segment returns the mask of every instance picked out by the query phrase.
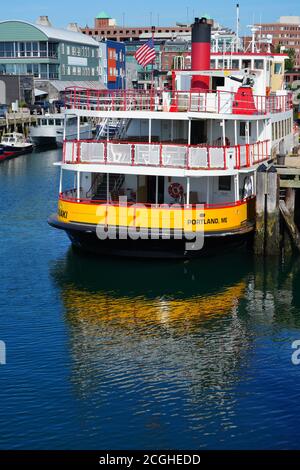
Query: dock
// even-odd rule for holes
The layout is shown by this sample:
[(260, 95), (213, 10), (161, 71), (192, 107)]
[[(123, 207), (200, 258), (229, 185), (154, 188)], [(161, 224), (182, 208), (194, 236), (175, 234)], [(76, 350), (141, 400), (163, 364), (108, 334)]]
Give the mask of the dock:
[(30, 125), (36, 124), (37, 120), (37, 115), (32, 115), (29, 113), (15, 112), (17, 113), (8, 113), (5, 118), (0, 118), (0, 139), (4, 133), (9, 132), (21, 132), (28, 136), (29, 132)]
[(300, 255), (300, 241), (299, 218), (296, 201), (298, 193), (300, 189), (300, 154), (285, 158), (285, 164), (281, 165), (271, 161), (268, 165), (261, 165), (258, 170), (257, 175), (257, 193), (256, 216), (256, 230), (254, 244), (254, 250), (257, 255), (271, 256), (278, 255), (283, 252), (286, 254), (296, 250)]

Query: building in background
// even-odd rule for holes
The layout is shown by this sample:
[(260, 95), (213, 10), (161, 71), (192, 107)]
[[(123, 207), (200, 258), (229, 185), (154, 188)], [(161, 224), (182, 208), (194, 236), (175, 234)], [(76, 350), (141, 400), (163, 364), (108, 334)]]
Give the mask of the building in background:
[(126, 53), (125, 44), (119, 42), (107, 40), (102, 40), (104, 41), (99, 42), (99, 73), (103, 80), (105, 87), (111, 90), (122, 89), (126, 89)]
[(107, 49), (107, 88), (111, 90), (118, 89), (122, 89), (126, 88), (126, 53), (125, 44), (117, 41), (106, 40), (105, 42)]
[(282, 16), (277, 22), (271, 23), (265, 23), (254, 25), (258, 28), (257, 36), (258, 42), (264, 40), (271, 39), (273, 51), (277, 51), (285, 52), (290, 49), (295, 50), (295, 70), (300, 70), (300, 16)]
[(104, 88), (104, 84), (100, 81), (99, 70), (99, 59), (98, 55), (99, 45), (93, 38), (83, 35), (77, 25), (73, 23), (69, 25), (67, 29), (59, 29), (52, 27), (48, 17), (40, 17), (37, 23), (33, 24), (25, 21), (4, 21), (0, 23), (0, 75), (23, 75), (34, 76), (35, 86), (39, 93), (43, 92), (47, 93), (49, 98), (58, 98), (60, 93), (67, 86), (86, 84), (97, 89)]
[(13, 103), (17, 101), (20, 105), (25, 104), (28, 106), (32, 105), (34, 101), (34, 81), (33, 76), (23, 75), (0, 75), (0, 105), (5, 104), (9, 106)]
[[(101, 12), (95, 19), (93, 28), (87, 26), (81, 30), (85, 35), (94, 37), (99, 40), (107, 39), (115, 41), (128, 42), (136, 42), (149, 40), (153, 34), (155, 41), (169, 41), (182, 40), (191, 41), (191, 25), (188, 23), (178, 23), (174, 26), (161, 26), (153, 24), (153, 26), (118, 26), (116, 20), (112, 18), (106, 12)], [(228, 50), (236, 44), (236, 36), (234, 32), (214, 21), (207, 15), (200, 15), (206, 17), (212, 24), (212, 39), (213, 47), (219, 49), (219, 51)], [(154, 25), (155, 29), (153, 30)]]
[[(108, 39), (121, 42), (133, 41), (137, 41), (150, 38), (152, 34), (151, 26), (118, 26), (116, 20), (112, 18), (104, 11), (97, 15), (94, 21), (94, 27), (87, 26), (81, 29), (85, 35), (100, 39)], [(181, 33), (191, 34), (191, 29), (190, 25), (177, 25), (175, 26), (163, 27), (157, 26), (155, 33), (155, 39), (170, 39)]]
[(108, 86), (107, 77), (107, 46), (105, 41), (101, 41), (103, 42), (99, 42), (99, 50), (98, 54), (99, 58), (99, 65), (98, 63), (99, 71), (99, 75), (101, 78), (106, 89)]
[(144, 41), (131, 41), (125, 43), (126, 53), (126, 71), (128, 88), (150, 89), (152, 84), (152, 73), (154, 70), (156, 74), (163, 74), (161, 60), (164, 41), (158, 40), (154, 40), (154, 46), (156, 53), (156, 59), (153, 65), (149, 65), (145, 68), (138, 64), (135, 58), (135, 54), (138, 49), (146, 42)]

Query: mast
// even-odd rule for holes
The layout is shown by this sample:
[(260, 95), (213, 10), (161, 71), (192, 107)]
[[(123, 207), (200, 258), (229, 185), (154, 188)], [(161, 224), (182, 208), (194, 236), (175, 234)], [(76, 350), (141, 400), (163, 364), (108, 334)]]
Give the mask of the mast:
[(236, 52), (240, 51), (239, 50), (239, 43), (240, 25), (240, 6), (238, 3), (236, 6)]

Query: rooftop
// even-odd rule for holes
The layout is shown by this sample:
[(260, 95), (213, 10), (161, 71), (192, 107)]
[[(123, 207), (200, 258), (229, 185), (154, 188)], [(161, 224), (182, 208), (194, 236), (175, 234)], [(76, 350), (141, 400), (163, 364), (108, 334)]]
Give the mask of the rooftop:
[(111, 19), (111, 17), (105, 12), (103, 11), (99, 13), (96, 17), (96, 19)]
[(36, 24), (21, 20), (6, 20), (0, 22), (0, 26), (11, 23), (18, 23), (30, 26), (34, 28), (44, 34), (48, 39), (55, 40), (64, 41), (68, 42), (94, 46), (98, 47), (98, 42), (92, 38), (87, 36), (82, 33), (59, 28), (55, 28), (51, 26), (47, 26)]

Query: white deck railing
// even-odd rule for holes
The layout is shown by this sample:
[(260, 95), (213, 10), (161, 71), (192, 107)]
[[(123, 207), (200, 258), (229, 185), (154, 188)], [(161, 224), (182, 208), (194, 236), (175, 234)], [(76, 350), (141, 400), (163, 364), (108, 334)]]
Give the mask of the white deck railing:
[(217, 147), (200, 145), (200, 146), (179, 145), (173, 144), (140, 143), (97, 141), (66, 141), (64, 144), (63, 159), (63, 163), (76, 164), (96, 164), (128, 166), (142, 166), (168, 168), (201, 169), (232, 169), (247, 168), (264, 161), (270, 158), (270, 146), (269, 141), (258, 142), (253, 144), (239, 145), (231, 147), (227, 146)]

